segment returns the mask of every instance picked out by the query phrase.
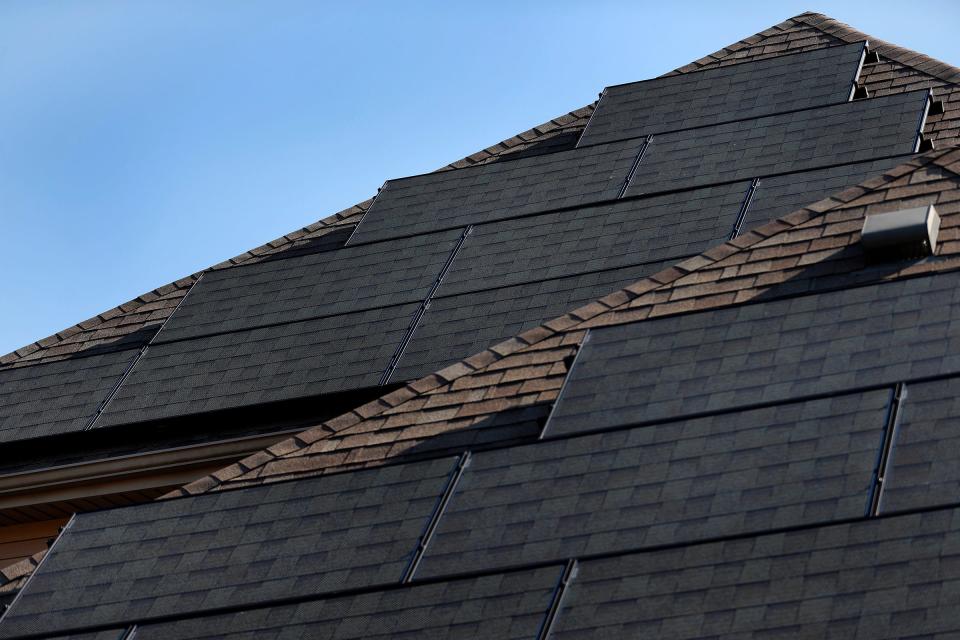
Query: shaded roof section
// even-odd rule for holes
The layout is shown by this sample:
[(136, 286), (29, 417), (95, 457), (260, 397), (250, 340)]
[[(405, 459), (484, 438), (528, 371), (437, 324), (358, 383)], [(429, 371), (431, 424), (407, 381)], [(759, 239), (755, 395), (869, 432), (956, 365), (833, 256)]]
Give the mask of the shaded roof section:
[[(200, 493), (213, 489), (373, 463), (404, 455), (423, 441), (484, 424), (500, 414), (553, 403), (587, 328), (622, 324), (650, 318), (718, 308), (764, 298), (785, 297), (951, 270), (960, 265), (960, 241), (956, 231), (960, 218), (960, 150), (946, 149), (921, 156), (854, 187), (767, 224), (594, 302), (428, 376), (183, 488), (183, 492)], [(865, 213), (935, 203), (943, 220), (937, 257), (892, 268), (867, 263), (858, 245), (859, 232)]]

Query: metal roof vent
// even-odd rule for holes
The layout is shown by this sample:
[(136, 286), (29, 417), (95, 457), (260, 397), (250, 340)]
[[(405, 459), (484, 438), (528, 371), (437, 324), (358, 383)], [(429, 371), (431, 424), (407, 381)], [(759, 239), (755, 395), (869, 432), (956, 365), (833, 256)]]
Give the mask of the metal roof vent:
[(923, 257), (934, 254), (940, 226), (940, 218), (934, 206), (927, 206), (900, 210), (887, 213), (868, 215), (865, 219), (862, 230), (861, 243), (868, 256), (881, 260)]

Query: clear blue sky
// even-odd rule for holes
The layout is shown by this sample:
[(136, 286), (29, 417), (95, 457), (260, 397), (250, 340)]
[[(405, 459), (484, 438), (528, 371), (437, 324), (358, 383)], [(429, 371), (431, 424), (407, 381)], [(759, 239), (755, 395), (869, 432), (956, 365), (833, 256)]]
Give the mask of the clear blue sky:
[(823, 12), (872, 34), (960, 66), (960, 6), (954, 0), (895, 2), (657, 2), (424, 2), (403, 10), (396, 2), (180, 1), (139, 2), (6, 0), (0, 4), (0, 221), (4, 243), (0, 256), (0, 353), (11, 351), (150, 290), (326, 216), (372, 195), (385, 179), (428, 171), (593, 100), (604, 85), (656, 76), (808, 9)]

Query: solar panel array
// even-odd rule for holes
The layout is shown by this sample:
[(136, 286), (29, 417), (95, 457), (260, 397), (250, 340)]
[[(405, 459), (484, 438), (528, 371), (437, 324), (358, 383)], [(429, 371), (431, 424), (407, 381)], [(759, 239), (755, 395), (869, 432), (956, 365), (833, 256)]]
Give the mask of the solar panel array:
[[(121, 638), (136, 626), (134, 639), (467, 637), (756, 637), (833, 634), (866, 637), (956, 633), (953, 585), (960, 465), (954, 464), (960, 359), (955, 353), (960, 271), (594, 329), (578, 354), (556, 405), (505, 412), (489, 425), (431, 441), (384, 466), (80, 515), (69, 525), (0, 623), (0, 637)], [(95, 426), (103, 428), (348, 391), (382, 382), (414, 379), (678, 262), (740, 232), (900, 163), (916, 146), (929, 95), (922, 91), (846, 103), (865, 53), (861, 43), (609, 88), (578, 146), (388, 182), (353, 232), (269, 260), (206, 273), (147, 348), (73, 358), (59, 364), (0, 370), (0, 391), (18, 399), (0, 424), (15, 439), (48, 427), (59, 432), (85, 428), (107, 400)], [(51, 388), (60, 392), (46, 415), (39, 400)]]
[(290, 483), (275, 484), (242, 491), (207, 495), (194, 499), (159, 502), (79, 515), (31, 581), (30, 586), (0, 625), (0, 638), (30, 632), (48, 633), (100, 625), (107, 627), (140, 619), (316, 594), (401, 582), (455, 464), (450, 458)]
[(859, 75), (861, 60), (865, 51), (865, 43), (861, 42), (802, 53), (776, 57), (684, 74), (607, 87), (578, 144), (584, 146), (626, 138), (712, 125), (735, 120), (752, 119), (772, 114), (846, 102)]
[(550, 436), (652, 420), (673, 419), (688, 415), (888, 384), (918, 377), (960, 373), (960, 357), (952, 347), (960, 336), (960, 271), (933, 276), (700, 312), (637, 323), (596, 329), (582, 348), (549, 424)]
[[(863, 42), (609, 88), (577, 148), (506, 157), (502, 161), (388, 181), (356, 229), (265, 260), (207, 272), (185, 298), (144, 352), (118, 390), (112, 393), (127, 365), (101, 368), (97, 359), (78, 357), (65, 362), (51, 379), (59, 389), (69, 379), (84, 380), (82, 404), (62, 396), (35, 409), (29, 393), (45, 393), (46, 368), (22, 373), (0, 369), (0, 376), (24, 377), (20, 385), (38, 385), (4, 404), (5, 424), (25, 426), (3, 430), (11, 440), (84, 429), (93, 414), (99, 429), (344, 392), (418, 378), (660, 270), (766, 220), (782, 215), (900, 162), (913, 151), (928, 98), (924, 90), (847, 103), (863, 57)], [(108, 398), (106, 409), (97, 417), (97, 407)]]

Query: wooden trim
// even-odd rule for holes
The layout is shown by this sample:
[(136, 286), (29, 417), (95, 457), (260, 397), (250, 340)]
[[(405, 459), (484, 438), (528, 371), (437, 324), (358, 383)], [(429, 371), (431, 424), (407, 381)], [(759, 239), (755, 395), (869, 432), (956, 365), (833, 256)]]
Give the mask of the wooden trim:
[(303, 429), (299, 428), (287, 431), (163, 450), (37, 470), (0, 475), (0, 511), (66, 501), (186, 484), (250, 454), (263, 449)]

